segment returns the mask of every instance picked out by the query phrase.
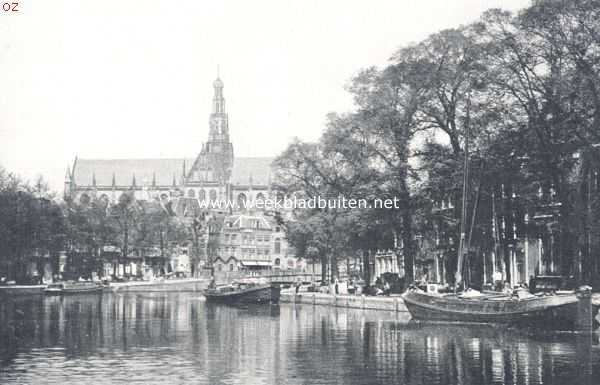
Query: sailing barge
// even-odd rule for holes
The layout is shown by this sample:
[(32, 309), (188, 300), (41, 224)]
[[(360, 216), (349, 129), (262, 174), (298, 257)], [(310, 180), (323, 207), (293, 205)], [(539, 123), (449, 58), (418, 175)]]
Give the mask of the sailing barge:
[(279, 302), (281, 288), (277, 285), (254, 283), (253, 282), (247, 283), (243, 282), (230, 285), (220, 286), (213, 289), (207, 289), (204, 294), (208, 302), (214, 302), (230, 304), (266, 304), (270, 303), (275, 304)]
[(457, 294), (439, 294), (427, 293), (418, 289), (411, 289), (403, 295), (404, 303), (414, 319), (432, 321), (443, 321), (477, 323), (495, 323), (525, 326), (557, 330), (591, 330), (593, 326), (594, 316), (591, 303), (591, 294), (588, 290), (576, 293), (564, 293), (523, 298), (500, 294), (485, 294), (475, 297), (468, 297)]

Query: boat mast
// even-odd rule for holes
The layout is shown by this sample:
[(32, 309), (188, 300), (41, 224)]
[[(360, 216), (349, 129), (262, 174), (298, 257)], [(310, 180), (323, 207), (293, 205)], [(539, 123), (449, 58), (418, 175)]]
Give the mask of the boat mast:
[(469, 251), (466, 249), (466, 232), (467, 210), (468, 181), (469, 179), (469, 153), (470, 119), (470, 92), (467, 98), (467, 107), (465, 123), (465, 143), (464, 154), (463, 177), (462, 202), (460, 226), (460, 239), (458, 253), (458, 258), (455, 276), (455, 290), (457, 290), (459, 285), (463, 285), (463, 279), (462, 275), (465, 258), (465, 253)]

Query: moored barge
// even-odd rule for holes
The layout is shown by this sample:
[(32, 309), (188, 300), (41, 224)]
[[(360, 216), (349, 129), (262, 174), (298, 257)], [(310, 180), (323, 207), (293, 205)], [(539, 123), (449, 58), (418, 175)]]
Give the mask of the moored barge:
[(254, 283), (246, 283), (242, 282), (229, 285), (220, 286), (215, 288), (210, 288), (205, 291), (204, 294), (208, 302), (232, 304), (275, 304), (279, 302), (281, 288), (277, 285)]
[(563, 293), (522, 298), (508, 295), (484, 295), (473, 297), (467, 297), (456, 294), (447, 294), (443, 295), (424, 292), (418, 289), (410, 289), (403, 296), (404, 302), (412, 317), (417, 320), (476, 323), (494, 323), (529, 326), (546, 329), (563, 330), (585, 330), (592, 327), (593, 319), (595, 315), (591, 303), (590, 293), (585, 292), (577, 293)]

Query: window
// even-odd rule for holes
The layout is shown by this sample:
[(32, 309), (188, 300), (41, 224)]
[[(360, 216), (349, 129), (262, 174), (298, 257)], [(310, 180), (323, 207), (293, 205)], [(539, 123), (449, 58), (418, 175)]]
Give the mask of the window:
[(275, 240), (274, 249), (274, 253), (276, 254), (280, 254), (281, 252), (281, 242), (280, 238), (276, 238)]
[(215, 189), (211, 189), (209, 193), (209, 197), (211, 201), (216, 201), (217, 199), (217, 193)]
[(280, 265), (280, 258), (276, 258), (275, 261), (275, 265), (278, 266)]
[(222, 271), (222, 265), (220, 264), (217, 265), (217, 270), (220, 271)]
[(229, 264), (229, 271), (233, 271), (234, 269), (234, 265), (233, 264)]
[(191, 189), (189, 189), (188, 192), (188, 197), (190, 198), (194, 198), (196, 195), (195, 190)]
[(198, 199), (202, 201), (204, 201), (206, 197), (206, 194), (204, 190), (199, 190), (198, 195)]

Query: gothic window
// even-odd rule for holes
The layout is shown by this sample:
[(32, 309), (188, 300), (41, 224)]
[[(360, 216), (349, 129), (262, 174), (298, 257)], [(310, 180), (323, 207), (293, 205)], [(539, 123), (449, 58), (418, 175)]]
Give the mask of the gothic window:
[(204, 190), (199, 190), (198, 199), (202, 201), (204, 201), (206, 197), (206, 194)]
[(217, 197), (217, 193), (215, 189), (211, 189), (209, 193), (209, 199), (214, 202), (215, 200), (216, 202)]
[(281, 252), (281, 242), (280, 238), (276, 238), (275, 240), (274, 249), (274, 253), (276, 254), (280, 254)]
[(190, 189), (188, 191), (188, 197), (190, 198), (194, 198), (196, 194), (195, 191), (196, 190)]
[(102, 194), (99, 199), (102, 204), (102, 205), (107, 206), (110, 201), (109, 197), (105, 194)]
[(87, 205), (89, 204), (91, 200), (89, 195), (85, 193), (81, 195), (79, 200), (82, 205)]
[(119, 204), (126, 206), (132, 203), (133, 201), (133, 197), (129, 194), (125, 193), (121, 193), (123, 194), (119, 195)]

